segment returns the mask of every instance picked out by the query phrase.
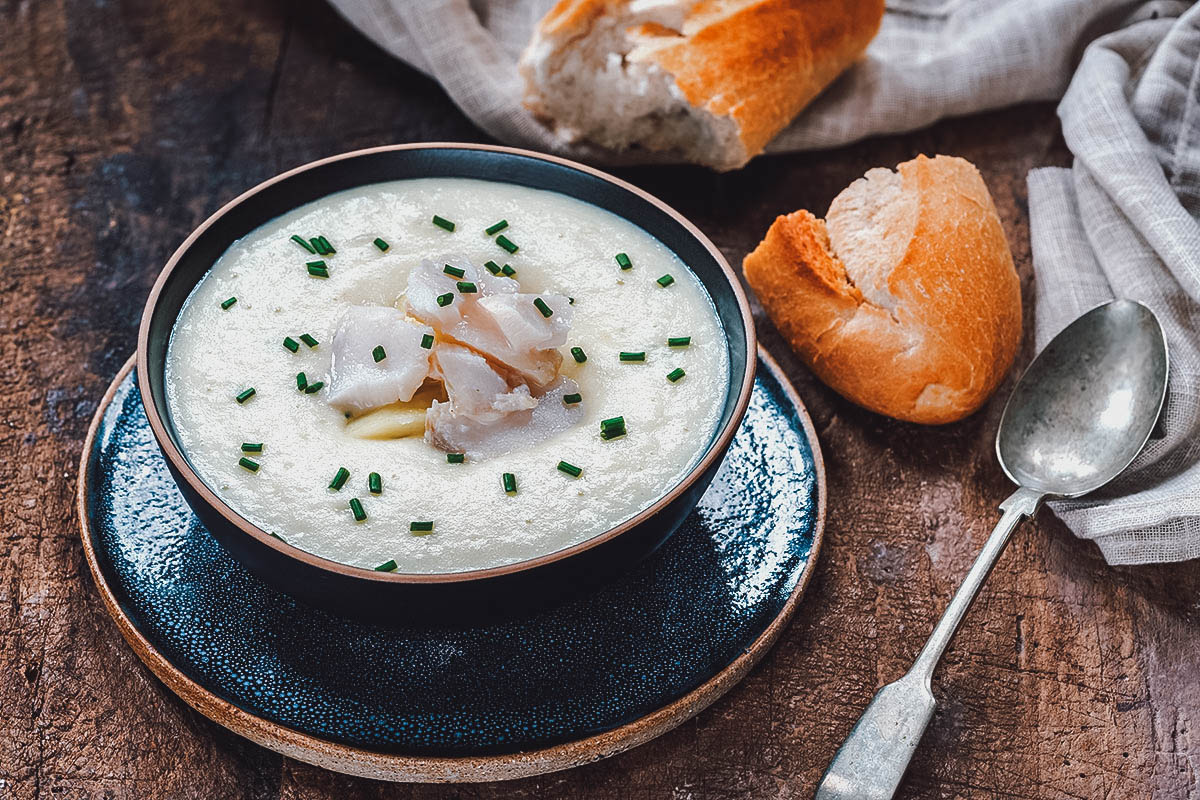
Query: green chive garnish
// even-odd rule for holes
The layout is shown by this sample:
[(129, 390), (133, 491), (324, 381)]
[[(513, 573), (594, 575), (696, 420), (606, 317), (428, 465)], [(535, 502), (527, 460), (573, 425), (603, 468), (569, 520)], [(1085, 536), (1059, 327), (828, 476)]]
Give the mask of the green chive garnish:
[(240, 457), (238, 464), (251, 472), (257, 472), (260, 466), (257, 462), (245, 457)]
[(446, 456), (447, 463), (460, 464), (465, 462), (465, 453), (447, 453)]
[(312, 262), (306, 264), (307, 271), (311, 276), (323, 278), (329, 278), (329, 273), (328, 269), (323, 262)]
[(674, 278), (669, 274), (665, 274), (656, 280), (657, 283), (664, 288), (670, 285), (674, 282)]
[(574, 477), (579, 477), (582, 472), (582, 468), (573, 465), (564, 461), (560, 461), (557, 466), (558, 470)]
[(570, 305), (574, 305), (575, 303), (575, 299), (576, 298), (568, 296), (568, 301)]
[(432, 532), (434, 527), (434, 521), (414, 521), (410, 523), (410, 532), (419, 535), (424, 535)]
[(394, 559), (389, 559), (389, 560), (373, 568), (374, 571), (387, 572), (393, 572), (397, 570), (398, 566)]
[(349, 470), (344, 467), (339, 467), (328, 488), (335, 490), (340, 490), (345, 484), (350, 475)]
[(587, 361), (587, 356), (581, 347), (572, 347), (570, 350), (571, 355), (577, 363), (583, 363)]
[(430, 334), (424, 334), (421, 341), (420, 346), (424, 349), (431, 349), (434, 343), (434, 336)]
[(503, 219), (485, 229), (485, 233), (490, 236), (495, 234), (508, 227), (508, 222)]
[(567, 405), (572, 405), (580, 403), (582, 400), (581, 394), (577, 393), (563, 395), (563, 402)]
[(465, 277), (465, 270), (460, 268), (455, 267), (449, 264), (445, 264), (443, 272), (456, 278), (461, 279)]
[(365, 520), (367, 516), (359, 498), (352, 498), (349, 502), (349, 506), (356, 521), (360, 522)]
[(312, 394), (318, 392), (324, 385), (323, 381), (318, 381), (307, 385), (308, 386), (303, 390), (307, 394)]
[(286, 543), (286, 541), (283, 537), (278, 534), (274, 532), (269, 532), (269, 535), (281, 541)]
[(386, 351), (382, 345), (377, 345), (372, 351), (372, 355), (374, 362), (378, 363), (386, 358)]
[(676, 382), (686, 375), (685, 371), (681, 368), (676, 368), (669, 373), (666, 377), (672, 383)]
[(616, 262), (622, 270), (627, 270), (633, 266), (630, 259), (626, 253), (624, 252), (616, 254), (615, 259)]
[(328, 255), (335, 254), (337, 252), (326, 237), (322, 235), (317, 238), (321, 248), (319, 252), (323, 255)]
[(241, 445), (241, 451), (248, 453), (261, 453), (263, 450), (263, 443), (257, 443), (243, 442)]
[(485, 268), (489, 270), (493, 275), (497, 275), (501, 273), (502, 269), (496, 262), (488, 260), (484, 264)]
[(234, 296), (232, 296), (227, 299), (221, 302), (220, 306), (223, 310), (227, 310), (231, 307), (237, 302), (237, 298)]
[(301, 391), (305, 391), (307, 387), (307, 378), (305, 372), (299, 372), (296, 376), (297, 389)]
[(625, 427), (625, 420), (623, 416), (618, 416), (616, 417), (602, 420), (600, 424), (602, 428), (617, 427)]
[(256, 392), (253, 386), (244, 390), (235, 397), (237, 403), (243, 404), (248, 400), (255, 395)]
[(299, 342), (298, 342), (289, 336), (283, 340), (283, 345), (285, 348), (293, 353), (297, 352), (299, 348)]
[(503, 235), (501, 235), (496, 237), (495, 242), (498, 245), (510, 254), (514, 254), (519, 249), (517, 245)]
[(511, 277), (516, 274), (516, 270), (509, 265), (510, 264), (505, 264), (501, 269), (502, 274), (508, 277)]
[(477, 293), (477, 288), (475, 283), (466, 281), (456, 281), (456, 287), (460, 293)]
[(380, 251), (385, 252), (389, 249), (389, 245), (386, 241), (381, 238), (376, 237), (373, 241), (373, 243)]
[(442, 228), (447, 231), (452, 232), (455, 230), (455, 223), (435, 214), (432, 218), (432, 222), (437, 226)]
[(553, 316), (553, 311), (540, 297), (534, 299), (533, 304), (545, 319)]
[(370, 472), (368, 478), (368, 487), (371, 494), (378, 495), (382, 493), (382, 480), (380, 474), (376, 472)]
[(312, 335), (305, 333), (300, 335), (300, 341), (310, 348), (314, 348), (318, 346), (319, 342)]
[(502, 485), (503, 489), (506, 494), (515, 494), (517, 491), (517, 485), (515, 475), (512, 473), (503, 473), (502, 478)]
[(453, 293), (446, 293), (437, 297), (437, 303), (439, 307), (444, 307), (449, 305), (453, 301), (454, 297)]
[(691, 339), (690, 335), (683, 337), (674, 337), (668, 338), (667, 342), (668, 346), (673, 348), (678, 347), (686, 347), (690, 345)]
[(326, 255), (327, 252), (319, 237), (309, 239), (311, 252), (312, 252), (318, 255)]
[(644, 351), (636, 352), (627, 352), (623, 351), (619, 353), (619, 360), (622, 362), (644, 362), (646, 355)]
[(601, 428), (601, 439), (608, 440), (626, 435), (626, 425), (623, 416), (619, 416), (613, 418), (602, 420), (600, 424)]
[(298, 235), (293, 235), (289, 238), (302, 247), (311, 254), (317, 254), (317, 249), (312, 245), (302, 237)]

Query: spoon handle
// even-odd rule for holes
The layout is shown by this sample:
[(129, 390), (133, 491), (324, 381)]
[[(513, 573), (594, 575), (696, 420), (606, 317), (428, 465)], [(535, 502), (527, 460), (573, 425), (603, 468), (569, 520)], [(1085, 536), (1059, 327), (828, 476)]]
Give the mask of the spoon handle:
[(938, 661), (1019, 523), (1035, 513), (1043, 497), (1041, 493), (1025, 488), (1020, 488), (1000, 505), (1003, 514), (912, 667), (903, 677), (879, 690), (835, 756), (818, 787), (814, 800), (890, 800), (898, 787), (911, 758), (934, 711), (935, 701), (931, 691), (931, 678)]

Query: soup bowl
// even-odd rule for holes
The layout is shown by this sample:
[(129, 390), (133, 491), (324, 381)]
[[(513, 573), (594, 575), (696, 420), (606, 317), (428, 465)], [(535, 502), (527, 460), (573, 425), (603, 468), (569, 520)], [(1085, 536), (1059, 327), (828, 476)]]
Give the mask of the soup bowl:
[[(325, 158), (283, 173), (240, 195), (202, 223), (171, 256), (152, 289), (140, 325), (137, 358), (139, 388), (150, 426), (179, 489), (202, 523), (235, 558), (267, 583), (306, 603), (338, 613), (381, 620), (463, 620), (542, 607), (570, 591), (604, 580), (654, 551), (675, 531), (699, 500), (715, 474), (746, 411), (754, 380), (757, 346), (749, 304), (735, 274), (715, 246), (688, 220), (659, 200), (629, 184), (591, 167), (547, 155), (505, 147), (450, 143), (423, 143), (378, 147)], [(190, 462), (167, 403), (166, 362), (172, 329), (189, 295), (230, 244), (291, 209), (339, 191), (389, 180), (450, 177), (482, 179), (553, 191), (600, 207), (641, 227), (687, 264), (708, 292), (725, 335), (729, 373), (718, 423), (702, 454), (677, 483), (636, 515), (582, 542), (536, 558), (469, 571), (438, 573), (381, 572), (334, 562), (290, 545), (251, 522), (209, 488)]]

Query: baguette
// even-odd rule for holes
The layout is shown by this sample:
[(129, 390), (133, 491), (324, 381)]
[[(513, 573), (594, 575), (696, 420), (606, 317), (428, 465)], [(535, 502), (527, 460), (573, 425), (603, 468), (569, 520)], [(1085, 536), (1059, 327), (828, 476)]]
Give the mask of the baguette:
[(976, 168), (961, 158), (920, 156), (892, 170), (872, 169), (835, 197), (824, 222), (803, 210), (777, 218), (758, 247), (743, 260), (744, 275), (776, 325), (818, 378), (850, 400), (872, 411), (916, 423), (939, 424), (958, 420), (977, 410), (1005, 377), (1020, 344), (1022, 321), (1020, 288), (1012, 257), (991, 196)]
[(617, 151), (633, 148), (669, 152), (686, 160), (724, 170), (740, 168), (862, 53), (879, 28), (885, 0), (572, 0), (561, 0), (540, 22), (519, 63), (526, 87), (525, 104), (566, 142), (588, 141)]

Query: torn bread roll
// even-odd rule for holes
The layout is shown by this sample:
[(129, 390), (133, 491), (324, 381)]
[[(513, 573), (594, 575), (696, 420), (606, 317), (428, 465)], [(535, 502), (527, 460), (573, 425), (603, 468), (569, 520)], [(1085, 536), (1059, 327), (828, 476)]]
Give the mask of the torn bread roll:
[(561, 0), (543, 17), (521, 59), (520, 68), (526, 84), (525, 104), (567, 142), (589, 141), (617, 151), (634, 147), (673, 153), (686, 160), (725, 170), (741, 167), (863, 52), (877, 31), (885, 8), (882, 0)]
[(939, 424), (959, 420), (978, 409), (1003, 379), (1019, 347), (1022, 323), (1020, 288), (1012, 257), (991, 196), (974, 165), (960, 158), (920, 156), (891, 170), (872, 169), (841, 192), (833, 201), (824, 222), (803, 210), (777, 218), (758, 247), (743, 260), (745, 276), (773, 321), (818, 377), (850, 400), (872, 411), (916, 423)]

